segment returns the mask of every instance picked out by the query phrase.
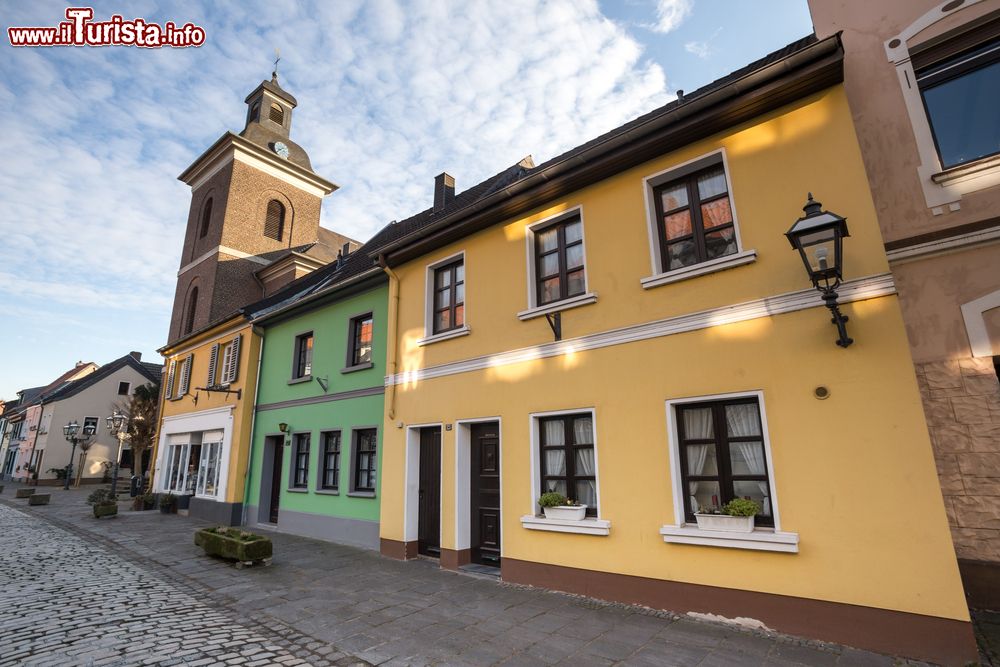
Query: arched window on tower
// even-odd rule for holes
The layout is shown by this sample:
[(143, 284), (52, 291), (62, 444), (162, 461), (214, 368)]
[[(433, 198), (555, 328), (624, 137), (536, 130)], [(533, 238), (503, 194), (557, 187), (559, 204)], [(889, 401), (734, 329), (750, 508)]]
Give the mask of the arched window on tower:
[(259, 121), (260, 115), (260, 102), (258, 101), (252, 105), (250, 113), (249, 122), (255, 122)]
[(264, 230), (264, 235), (270, 238), (280, 241), (282, 240), (285, 217), (285, 206), (278, 200), (273, 199), (268, 202)]
[(269, 120), (279, 125), (283, 126), (284, 112), (281, 106), (277, 104), (271, 104), (269, 111)]
[(184, 330), (182, 335), (187, 335), (193, 330), (198, 298), (198, 287), (194, 286), (189, 294), (184, 323)]
[(208, 233), (211, 217), (213, 201), (211, 197), (204, 203), (201, 219), (199, 238), (204, 238)]

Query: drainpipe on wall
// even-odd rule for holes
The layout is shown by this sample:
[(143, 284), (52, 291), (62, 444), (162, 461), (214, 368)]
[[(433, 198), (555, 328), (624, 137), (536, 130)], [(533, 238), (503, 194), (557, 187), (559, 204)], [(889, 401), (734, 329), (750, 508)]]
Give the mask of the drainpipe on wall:
[(241, 520), (241, 525), (247, 525), (247, 510), (249, 498), (252, 464), (252, 457), (255, 438), (256, 406), (258, 402), (260, 386), (260, 373), (262, 362), (265, 339), (263, 332), (258, 327), (251, 325), (251, 336), (256, 335), (260, 338), (260, 345), (258, 351), (258, 360), (255, 387), (254, 401), (251, 408), (253, 411), (251, 417), (249, 447), (247, 467), (244, 474), (244, 497)]
[(388, 266), (382, 253), (378, 255), (378, 264), (388, 276), (390, 280), (390, 311), (387, 355), (392, 355), (387, 360), (388, 375), (394, 379), (389, 387), (389, 396), (387, 416), (391, 420), (395, 418), (395, 405), (396, 385), (394, 377), (397, 373), (397, 339), (399, 296), (399, 278)]

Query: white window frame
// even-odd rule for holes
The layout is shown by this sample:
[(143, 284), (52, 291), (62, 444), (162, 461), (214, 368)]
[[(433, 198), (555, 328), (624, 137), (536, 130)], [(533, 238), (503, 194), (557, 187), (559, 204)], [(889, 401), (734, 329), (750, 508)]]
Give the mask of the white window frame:
[[(640, 279), (644, 290), (675, 282), (732, 268), (754, 262), (757, 254), (756, 249), (744, 250), (729, 165), (725, 147), (715, 150), (647, 176), (643, 178), (642, 185), (644, 197), (652, 276)], [(737, 246), (737, 253), (669, 271), (662, 264), (662, 253), (660, 245), (659, 224), (654, 193), (654, 188), (710, 167), (720, 163), (724, 171)]]
[[(222, 474), (224, 443), (224, 432), (222, 440), (202, 441), (199, 460), (199, 465), (196, 476), (195, 496), (200, 497), (214, 499), (218, 498)], [(207, 485), (206, 473), (210, 450), (217, 448), (218, 454), (218, 460), (215, 472), (215, 478), (214, 482), (215, 492), (211, 494), (204, 492)]]
[(885, 51), (888, 59), (895, 67), (902, 94), (913, 132), (920, 163), (917, 169), (918, 178), (922, 188), (926, 205), (934, 215), (943, 214), (945, 205), (951, 211), (959, 211), (961, 197), (1000, 184), (1000, 154), (971, 163), (944, 169), (934, 141), (930, 123), (911, 61), (908, 41), (935, 23), (980, 2), (982, 0), (967, 0), (946, 11), (944, 7), (952, 3), (948, 0), (932, 8), (904, 29), (884, 42)]
[[(597, 302), (597, 294), (591, 291), (589, 264), (587, 256), (586, 225), (582, 205), (577, 205), (537, 221), (525, 227), (525, 235), (527, 266), (527, 298), (528, 308), (517, 313), (517, 317), (523, 321)], [(537, 300), (535, 249), (536, 230), (556, 224), (572, 217), (579, 217), (581, 224), (581, 241), (584, 259), (584, 290), (582, 294), (539, 306)]]
[(85, 431), (86, 427), (86, 423), (89, 418), (95, 421), (95, 427), (94, 431), (92, 435), (96, 437), (100, 431), (100, 425), (101, 421), (100, 417), (94, 416), (85, 416), (82, 423), (80, 425), (81, 435), (86, 435)]
[(217, 361), (215, 371), (216, 376), (213, 380), (213, 384), (217, 383), (221, 386), (228, 386), (230, 382), (228, 371), (234, 346), (235, 338), (227, 343), (223, 343)]
[[(798, 533), (785, 532), (781, 530), (779, 503), (763, 391), (757, 390), (731, 393), (670, 399), (665, 402), (666, 410), (668, 448), (674, 516), (674, 524), (668, 524), (659, 529), (665, 543), (689, 544), (768, 551), (798, 553)], [(764, 450), (770, 493), (770, 498), (774, 527), (756, 527), (752, 533), (731, 533), (701, 530), (694, 524), (686, 523), (684, 508), (684, 485), (681, 473), (676, 411), (676, 407), (687, 404), (738, 399), (743, 398), (756, 398), (759, 409)]]
[[(421, 346), (467, 335), (472, 332), (469, 326), (468, 307), (468, 268), (464, 249), (425, 266), (425, 273), (424, 336), (416, 341), (417, 346)], [(466, 299), (463, 312), (464, 320), (462, 327), (435, 334), (433, 330), (434, 298), (434, 275), (436, 270), (442, 267), (455, 262), (460, 259), (465, 271)]]
[[(229, 405), (197, 412), (164, 417), (161, 425), (157, 450), (158, 463), (155, 468), (153, 489), (161, 493), (168, 492), (167, 485), (169, 481), (167, 455), (172, 444), (170, 440), (171, 436), (187, 436), (187, 443), (181, 443), (190, 446), (196, 435), (200, 438), (202, 433), (219, 430), (223, 432), (222, 446), (216, 496), (202, 496), (210, 500), (222, 502), (226, 496), (229, 478), (229, 460), (232, 449), (233, 406)], [(183, 493), (186, 486), (186, 479), (180, 491), (168, 491), (174, 493)]]
[[(530, 492), (530, 512), (520, 518), (522, 527), (531, 530), (535, 530), (605, 536), (610, 534), (611, 522), (602, 517), (601, 508), (599, 449), (596, 408), (592, 407), (577, 408), (533, 413), (529, 414), (531, 487)], [(541, 483), (540, 458), (540, 420), (547, 417), (574, 415), (589, 414), (593, 427), (595, 482), (597, 502), (597, 517), (587, 517), (581, 520), (548, 519), (542, 516), (537, 503), (540, 495)]]

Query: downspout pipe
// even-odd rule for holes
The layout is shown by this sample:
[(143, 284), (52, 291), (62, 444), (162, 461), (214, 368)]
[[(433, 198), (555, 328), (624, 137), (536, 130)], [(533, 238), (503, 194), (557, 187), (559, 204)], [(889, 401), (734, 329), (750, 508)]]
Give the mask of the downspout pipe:
[(378, 258), (378, 264), (389, 278), (389, 326), (386, 364), (388, 372), (387, 381), (389, 381), (388, 392), (389, 392), (388, 401), (387, 417), (391, 420), (395, 419), (396, 376), (398, 363), (397, 359), (398, 349), (397, 341), (399, 300), (399, 277), (386, 263), (384, 254), (379, 253)]
[(259, 336), (260, 342), (258, 353), (257, 371), (255, 378), (255, 389), (249, 433), (249, 446), (247, 466), (244, 475), (244, 498), (242, 510), (241, 525), (247, 525), (247, 516), (253, 457), (255, 438), (256, 414), (256, 406), (258, 402), (261, 382), (260, 377), (265, 341), (264, 330), (257, 326), (251, 325), (251, 335)]

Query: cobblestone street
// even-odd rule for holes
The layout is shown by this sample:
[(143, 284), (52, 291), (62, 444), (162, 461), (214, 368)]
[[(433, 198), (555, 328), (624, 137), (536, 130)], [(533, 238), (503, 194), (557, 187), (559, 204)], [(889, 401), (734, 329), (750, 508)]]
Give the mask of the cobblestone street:
[(650, 610), (606, 603), (442, 571), (429, 561), (397, 562), (360, 549), (274, 533), (275, 559), (270, 567), (237, 570), (227, 563), (205, 557), (192, 543), (192, 532), (206, 523), (156, 512), (130, 512), (122, 502), (117, 519), (95, 521), (84, 503), (85, 492), (53, 490), (52, 505), (35, 507), (13, 500), (10, 485), (0, 504), (0, 667), (20, 665), (353, 665), (644, 665), (888, 665), (905, 663), (887, 656), (761, 632), (754, 632)]

